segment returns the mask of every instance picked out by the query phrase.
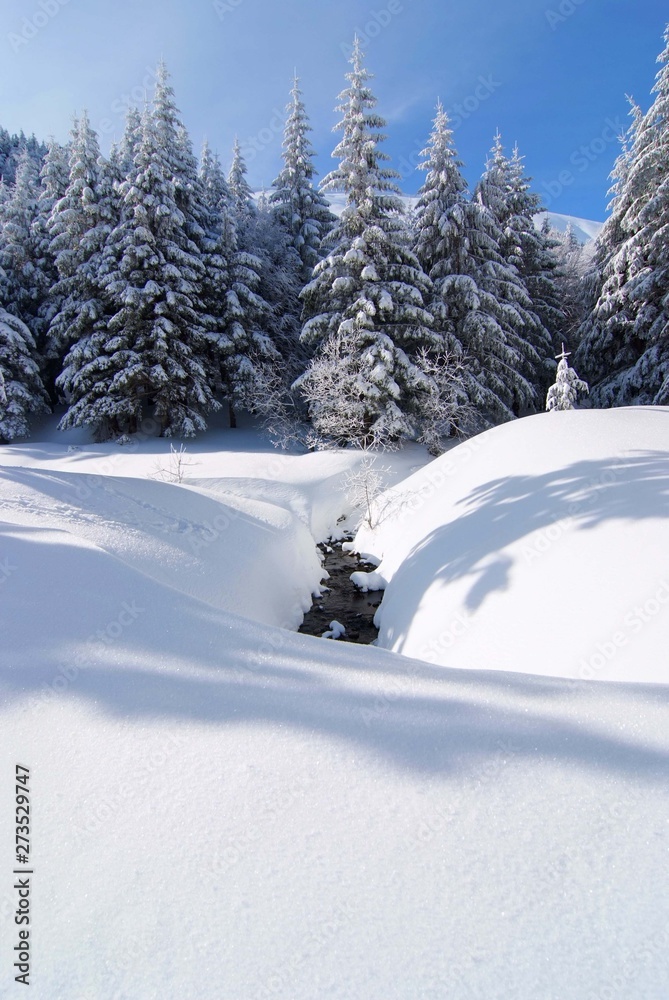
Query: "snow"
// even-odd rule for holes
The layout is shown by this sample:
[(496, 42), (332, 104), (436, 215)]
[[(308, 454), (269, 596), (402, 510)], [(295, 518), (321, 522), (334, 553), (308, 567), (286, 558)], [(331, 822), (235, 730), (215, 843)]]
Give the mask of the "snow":
[(536, 227), (540, 229), (545, 218), (549, 218), (550, 226), (560, 232), (566, 232), (570, 225), (575, 236), (581, 244), (585, 244), (596, 241), (603, 227), (604, 223), (563, 214), (550, 212), (540, 212), (535, 218)]
[[(394, 488), (395, 504), (383, 504), (384, 520), (373, 530), (363, 525), (356, 538), (356, 548), (378, 565), (373, 584), (385, 581), (386, 591), (376, 619), (380, 627), (379, 646), (449, 667), (493, 669), (566, 678), (669, 683), (666, 649), (669, 641), (669, 451), (667, 447), (669, 409), (656, 407), (551, 412), (505, 424), (465, 442)], [(355, 574), (358, 587), (365, 574)]]
[[(495, 671), (495, 649), (473, 669), (457, 670), (377, 649), (300, 635), (271, 623), (311, 585), (313, 543), (348, 510), (339, 487), (361, 453), (273, 454), (254, 431), (215, 432), (187, 446), (191, 461), (184, 483), (151, 481), (156, 465), (169, 462), (168, 443), (151, 440), (126, 448), (89, 445), (80, 431), (54, 437), (45, 430), (42, 440), (1, 448), (0, 623), (0, 753), (6, 764), (0, 787), (0, 996), (19, 997), (10, 961), (14, 938), (12, 764), (30, 765), (34, 828), (31, 996), (38, 1000), (322, 1000), (460, 1000), (665, 999), (669, 982), (669, 880), (666, 867), (669, 710), (666, 686), (584, 683)], [(441, 467), (440, 503), (446, 517), (474, 484), (502, 477), (516, 487), (523, 463), (537, 502), (515, 492), (516, 506), (526, 513), (556, 503), (588, 460), (601, 469), (613, 438), (638, 477), (596, 500), (574, 556), (600, 528), (606, 502), (618, 526), (615, 539), (621, 558), (640, 522), (653, 526), (628, 571), (639, 576), (667, 549), (658, 512), (667, 412), (541, 414), (460, 445), (421, 473), (425, 453), (412, 448), (382, 460), (393, 465), (392, 481), (424, 482)], [(548, 636), (524, 619), (524, 633), (538, 668), (554, 640), (586, 618), (557, 606)], [(193, 554), (187, 541), (216, 511), (234, 519), (215, 542)], [(377, 529), (390, 555), (394, 534), (410, 545), (407, 523), (387, 520)], [(477, 553), (493, 543), (482, 521)], [(576, 561), (571, 583), (580, 587), (584, 561)], [(399, 570), (390, 580), (383, 607), (397, 589)], [(225, 579), (240, 574), (240, 594)], [(428, 497), (417, 520), (427, 524)], [(296, 566), (281, 564), (292, 548)]]
[(342, 638), (346, 633), (346, 627), (336, 620), (330, 622), (329, 630), (327, 630), (322, 634), (322, 638), (327, 638), (335, 640)]
[[(535, 218), (535, 225), (540, 229), (544, 219), (548, 217), (552, 227), (561, 232), (565, 232), (570, 224), (577, 239), (584, 244), (596, 240), (603, 227), (603, 223), (578, 217), (552, 212), (540, 212)], [(340, 216), (346, 207), (346, 194), (334, 192), (327, 192), (326, 196), (330, 209), (335, 215)], [(415, 207), (418, 200), (417, 196), (402, 195), (402, 201), (406, 211), (412, 211)]]

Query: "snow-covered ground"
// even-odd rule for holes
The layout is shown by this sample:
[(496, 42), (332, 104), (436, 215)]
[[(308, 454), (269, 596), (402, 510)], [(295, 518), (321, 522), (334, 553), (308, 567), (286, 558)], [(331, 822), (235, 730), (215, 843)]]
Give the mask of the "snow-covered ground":
[(541, 414), (499, 427), (468, 441), (418, 472), (378, 501), (378, 525), (360, 530), (355, 547), (380, 564), (372, 583), (389, 582), (377, 618), (380, 646), (451, 667), (488, 668), (571, 678), (669, 683), (669, 409), (639, 408), (571, 411)]
[[(33, 804), (32, 995), (37, 1000), (323, 1000), (592, 1000), (666, 1000), (669, 988), (668, 828), (669, 688), (660, 684), (581, 682), (539, 676), (555, 636), (591, 620), (591, 607), (551, 608), (553, 629), (542, 633), (517, 604), (508, 610), (527, 639), (533, 676), (501, 671), (495, 648), (465, 669), (289, 632), (318, 575), (313, 541), (342, 526), (344, 474), (361, 460), (357, 452), (297, 456), (274, 453), (251, 431), (214, 433), (188, 446), (184, 483), (148, 479), (174, 471), (164, 443), (148, 440), (131, 449), (91, 445), (73, 435), (5, 447), (0, 453), (0, 684), (0, 748), (5, 766), (0, 795), (0, 996), (23, 996), (13, 977), (13, 765), (30, 765)], [(464, 599), (474, 591), (479, 614), (502, 595), (528, 596), (515, 577), (518, 526), (529, 517), (528, 542), (566, 517), (576, 518), (532, 566), (572, 556), (574, 586), (616, 571), (648, 582), (667, 550), (666, 411), (620, 411), (586, 427), (598, 414), (548, 415), (521, 421), (460, 446), (420, 473), (426, 455), (416, 448), (390, 458), (397, 494), (431, 479), (441, 496), (441, 530), (459, 506), (464, 534), (434, 539), (435, 558), (456, 561)], [(386, 544), (408, 547), (433, 504), (426, 496), (413, 520), (382, 524)], [(594, 569), (580, 556), (604, 545), (607, 530), (617, 557)], [(666, 652), (665, 605), (649, 625), (658, 659)], [(382, 630), (407, 568), (398, 561), (384, 601)], [(636, 561), (625, 570), (629, 539), (635, 539)], [(586, 504), (586, 513), (565, 511), (571, 502)], [(601, 641), (595, 614), (589, 639)], [(418, 576), (405, 592), (415, 599)]]

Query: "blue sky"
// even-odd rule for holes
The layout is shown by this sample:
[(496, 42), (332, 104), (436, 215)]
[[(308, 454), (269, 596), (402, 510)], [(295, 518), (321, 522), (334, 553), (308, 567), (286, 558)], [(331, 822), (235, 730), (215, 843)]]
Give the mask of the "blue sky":
[(388, 120), (388, 150), (407, 194), (415, 192), (422, 176), (412, 168), (428, 136), (437, 97), (452, 111), (457, 146), (470, 184), (478, 178), (498, 127), (508, 148), (518, 142), (535, 185), (552, 211), (600, 220), (605, 217), (609, 173), (617, 152), (616, 129), (627, 120), (626, 92), (648, 107), (669, 8), (656, 0), (315, 0), (2, 0), (0, 19), (0, 124), (8, 129), (66, 140), (73, 113), (86, 107), (106, 149), (122, 131), (124, 106), (151, 93), (155, 65), (162, 55), (171, 71), (178, 103), (197, 151), (206, 135), (227, 164), (233, 137), (238, 135), (246, 151), (251, 184), (269, 187), (280, 166), (282, 119), (293, 72), (297, 68), (311, 121), (321, 175), (330, 170), (336, 97), (344, 85), (347, 49), (356, 30), (360, 31), (380, 111)]

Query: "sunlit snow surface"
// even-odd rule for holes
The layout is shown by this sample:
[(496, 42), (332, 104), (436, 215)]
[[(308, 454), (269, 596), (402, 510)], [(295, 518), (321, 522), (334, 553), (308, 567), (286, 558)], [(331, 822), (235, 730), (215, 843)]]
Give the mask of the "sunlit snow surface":
[(380, 646), (446, 666), (499, 669), (572, 678), (669, 683), (669, 409), (642, 407), (602, 411), (585, 410), (542, 414), (496, 428), (453, 449), (396, 488), (376, 530), (361, 529), (355, 545), (380, 564), (375, 576), (390, 581), (377, 617)]
[[(593, 997), (665, 1000), (669, 991), (668, 820), (669, 705), (666, 686), (579, 682), (490, 670), (485, 658), (463, 670), (287, 631), (318, 576), (311, 539), (326, 536), (345, 508), (341, 478), (361, 457), (353, 453), (277, 456), (249, 430), (190, 443), (186, 483), (150, 481), (157, 464), (167, 465), (166, 443), (146, 442), (134, 450), (56, 442), (19, 444), (0, 451), (0, 602), (0, 751), (0, 996), (24, 996), (13, 980), (13, 771), (16, 761), (31, 767), (33, 808), (32, 997), (36, 1000), (322, 1000), (499, 1000), (589, 1000)], [(650, 518), (660, 533), (664, 443), (658, 441), (652, 420), (667, 422), (667, 411), (649, 411), (646, 433), (631, 412), (611, 416), (610, 433), (599, 427), (589, 459), (575, 431), (571, 449), (555, 444), (556, 425), (533, 417), (470, 443), (471, 457), (448, 478), (441, 505), (470, 517), (477, 488), (479, 507), (495, 504), (504, 530), (513, 500), (529, 513), (560, 503), (574, 481), (574, 462), (613, 460), (631, 435), (641, 485), (634, 514), (624, 496), (603, 492), (574, 552), (573, 580), (598, 572), (576, 558), (607, 520), (618, 523), (618, 544)], [(564, 612), (554, 604), (551, 629), (540, 633), (522, 607), (510, 608), (540, 670), (556, 634), (580, 628), (588, 610)], [(483, 609), (503, 591), (500, 573), (463, 574)], [(483, 532), (474, 556), (493, 565), (509, 535)], [(653, 574), (668, 537), (655, 532), (636, 554)], [(426, 460), (417, 448), (389, 460), (401, 481)], [(397, 546), (413, 540), (396, 526)]]

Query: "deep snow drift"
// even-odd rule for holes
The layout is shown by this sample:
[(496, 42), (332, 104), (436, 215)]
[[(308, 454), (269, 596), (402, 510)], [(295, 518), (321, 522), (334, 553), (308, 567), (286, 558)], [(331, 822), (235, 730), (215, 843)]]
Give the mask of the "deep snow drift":
[(669, 683), (669, 409), (645, 407), (600, 411), (589, 410), (542, 414), (496, 428), (465, 443), (413, 475), (380, 501), (382, 522), (371, 531), (366, 526), (357, 534), (356, 548), (380, 564), (372, 584), (389, 581), (376, 621), (380, 627), (379, 646), (450, 667), (490, 668), (571, 678)]
[[(5, 764), (0, 793), (0, 996), (24, 996), (13, 978), (13, 767), (17, 761), (32, 768), (34, 875), (31, 996), (37, 1000), (512, 1000), (666, 1000), (669, 978), (668, 835), (669, 689), (657, 685), (580, 683), (480, 670), (456, 671), (378, 649), (301, 636), (271, 624), (301, 601), (312, 580), (313, 537), (345, 512), (340, 479), (358, 455), (272, 456), (251, 433), (222, 435), (193, 446), (189, 484), (147, 482), (162, 443), (148, 441), (134, 451), (29, 443), (1, 449), (0, 753)], [(470, 462), (490, 461), (484, 483), (498, 477), (497, 450), (471, 444)], [(392, 459), (399, 479), (425, 459), (412, 452)], [(194, 553), (188, 538), (204, 539), (208, 524), (220, 533)], [(457, 473), (463, 498), (469, 490), (466, 461)], [(283, 575), (284, 544), (295, 556)], [(539, 453), (534, 474), (546, 476)], [(625, 515), (620, 536), (634, 525)], [(525, 435), (525, 421), (508, 430)]]

